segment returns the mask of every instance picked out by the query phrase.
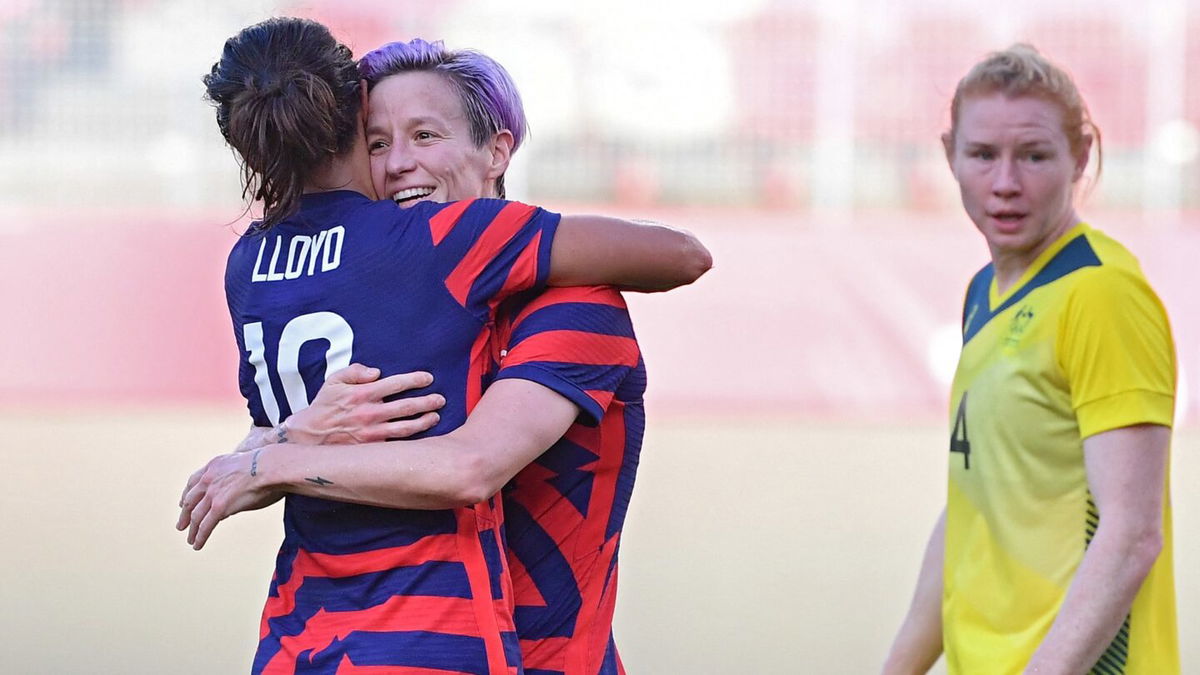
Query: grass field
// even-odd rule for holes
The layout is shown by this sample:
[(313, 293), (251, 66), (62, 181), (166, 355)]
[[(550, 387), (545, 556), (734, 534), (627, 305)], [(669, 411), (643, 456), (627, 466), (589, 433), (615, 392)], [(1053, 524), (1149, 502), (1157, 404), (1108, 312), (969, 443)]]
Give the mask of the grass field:
[[(635, 674), (826, 674), (875, 672), (907, 604), (926, 537), (944, 497), (945, 433), (940, 427), (864, 428), (783, 420), (761, 421), (667, 419), (653, 411), (623, 547), (616, 636), (628, 669)], [(64, 416), (46, 411), (0, 412), (8, 441), (2, 456), (6, 489), (0, 493), (0, 539), (3, 543), (0, 630), (5, 648), (5, 673), (245, 673), (256, 642), (259, 616), (281, 531), (279, 506), (222, 522), (206, 550), (193, 553), (173, 527), (178, 497), (186, 476), (210, 456), (228, 447), (244, 432), (244, 412), (229, 408), (88, 410)], [(1175, 441), (1173, 470), (1178, 598), (1185, 673), (1200, 671), (1200, 617), (1200, 494), (1189, 488), (1200, 481), (1200, 433), (1184, 430)]]

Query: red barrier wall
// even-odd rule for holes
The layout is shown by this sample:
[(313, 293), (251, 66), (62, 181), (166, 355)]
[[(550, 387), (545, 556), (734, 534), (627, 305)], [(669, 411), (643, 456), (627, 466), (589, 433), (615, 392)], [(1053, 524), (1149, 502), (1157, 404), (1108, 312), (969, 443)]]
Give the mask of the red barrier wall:
[[(937, 419), (943, 415), (946, 388), (930, 355), (939, 333), (953, 362), (953, 332), (967, 279), (986, 259), (986, 249), (968, 224), (951, 216), (921, 217), (905, 214), (861, 217), (854, 223), (818, 221), (779, 214), (704, 211), (652, 214), (693, 228), (712, 249), (717, 267), (696, 285), (663, 295), (629, 297), (650, 373), (651, 402), (662, 409), (701, 415), (792, 414), (862, 420)], [(0, 286), (10, 310), (0, 338), (0, 405), (74, 405), (101, 402), (239, 401), (235, 377), (236, 354), (222, 292), (222, 270), (235, 230), (213, 215), (93, 214), (85, 219), (6, 220), (0, 232)], [(1200, 340), (1200, 296), (1193, 291), (1200, 251), (1200, 228), (1119, 222), (1097, 219), (1136, 253), (1171, 313), (1183, 375), (1183, 402), (1191, 413)]]

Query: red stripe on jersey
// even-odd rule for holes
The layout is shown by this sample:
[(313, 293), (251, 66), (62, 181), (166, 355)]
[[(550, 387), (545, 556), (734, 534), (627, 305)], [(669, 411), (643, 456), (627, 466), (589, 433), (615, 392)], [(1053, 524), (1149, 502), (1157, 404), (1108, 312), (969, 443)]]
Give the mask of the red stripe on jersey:
[[(620, 533), (605, 542), (605, 537), (615, 497), (626, 440), (623, 402), (615, 401), (595, 428), (573, 423), (564, 437), (568, 441), (592, 450), (599, 456), (592, 468), (596, 476), (585, 519), (560, 497), (536, 519), (564, 550), (598, 550), (598, 555), (584, 560), (574, 560), (571, 565), (580, 593), (581, 604), (576, 619), (572, 637), (543, 640), (521, 640), (526, 669), (544, 668), (576, 675), (597, 672), (605, 654), (611, 633), (616, 596), (616, 569), (610, 579), (607, 572), (618, 550)], [(526, 606), (544, 604), (539, 593), (528, 597), (518, 592), (533, 586), (531, 580), (513, 578), (517, 605)], [(569, 514), (566, 520), (557, 520), (551, 516)], [(521, 487), (519, 483), (515, 498), (520, 499)], [(526, 473), (536, 464), (521, 470)]]
[[(588, 513), (580, 529), (580, 541), (593, 545), (603, 543), (602, 548), (592, 572), (580, 584), (582, 602), (577, 628), (583, 638), (577, 648), (577, 662), (581, 670), (587, 663), (587, 654), (593, 654), (602, 659), (611, 629), (613, 604), (615, 600), (615, 586), (610, 587), (606, 578), (609, 564), (616, 552), (619, 535), (606, 542), (604, 538), (615, 497), (620, 468), (624, 458), (625, 437), (624, 406), (618, 402), (602, 419), (598, 428), (602, 445), (599, 450), (599, 459), (595, 468), (596, 475), (607, 479), (594, 481)], [(607, 611), (603, 608), (607, 586), (611, 594)], [(597, 646), (597, 639), (604, 642)], [(597, 633), (603, 633), (602, 639)]]
[(520, 640), (520, 646), (523, 660), (523, 664), (526, 669), (538, 669), (562, 672), (568, 672), (567, 660), (568, 656), (568, 649), (572, 643), (570, 638), (557, 637), (538, 640)]
[(337, 668), (336, 675), (467, 675), (461, 671), (449, 671), (441, 669), (407, 666), (385, 665), (375, 665), (357, 666), (352, 663), (348, 655), (344, 655)]
[(601, 390), (586, 390), (583, 392), (599, 405), (601, 409), (607, 411), (609, 405), (612, 401), (614, 397), (614, 391), (603, 389)]
[[(594, 482), (587, 516), (580, 531), (582, 540), (594, 544), (604, 542), (610, 514), (614, 503), (621, 466), (624, 460), (624, 451), (626, 443), (624, 413), (624, 404), (616, 401), (600, 421), (599, 425), (590, 428), (575, 423), (568, 431), (567, 437), (574, 442), (581, 442), (583, 446), (595, 449), (599, 457), (594, 469), (596, 476), (605, 478)], [(590, 435), (590, 443), (579, 436)]]
[(481, 398), (483, 391), (483, 381), (485, 376), (491, 369), (493, 361), (493, 352), (494, 348), (491, 337), (491, 331), (485, 327), (476, 338), (472, 346), (468, 368), (466, 387), (466, 409), (469, 414)]
[[(298, 655), (307, 650), (318, 652), (330, 646), (335, 639), (344, 639), (351, 633), (367, 629), (373, 632), (397, 632), (420, 631), (472, 636), (476, 636), (478, 625), (469, 607), (475, 603), (470, 599), (423, 596), (398, 596), (374, 607), (357, 611), (331, 612), (321, 609), (306, 622), (303, 630), (299, 635), (281, 637), (279, 650), (263, 669), (263, 675), (293, 672)], [(490, 666), (492, 672), (506, 672)]]
[[(458, 522), (458, 536), (472, 596), (478, 601), (473, 603), (477, 625), (476, 634), (483, 638), (488, 661), (489, 673), (506, 673), (510, 672), (500, 632), (515, 632), (515, 626), (512, 621), (512, 610), (506, 602), (498, 604), (492, 601), (491, 578), (480, 540), (479, 533), (480, 526), (473, 509), (455, 509)], [(501, 579), (504, 597), (511, 599), (511, 579), (507, 573), (508, 567), (503, 566)], [(498, 527), (493, 524), (492, 529), (496, 534), (497, 542), (502, 541)], [(490, 516), (491, 510), (486, 503), (480, 505)]]
[(432, 242), (436, 247), (445, 238), (458, 222), (463, 214), (475, 200), (465, 200), (451, 203), (429, 219)]
[(576, 625), (577, 635), (570, 649), (569, 663), (572, 667), (566, 672), (581, 673), (596, 672), (605, 654), (612, 631), (612, 622), (615, 609), (617, 568), (613, 568), (611, 579), (606, 574), (613, 557), (617, 552), (620, 537), (620, 532), (604, 545), (596, 560), (593, 574), (589, 576), (586, 589), (580, 588), (584, 599)]
[(638, 362), (639, 349), (636, 341), (628, 337), (603, 335), (589, 332), (566, 330), (548, 330), (530, 336), (511, 349), (503, 363), (505, 367), (540, 361), (563, 362), (587, 365), (622, 366), (635, 367)]
[(291, 576), (286, 583), (277, 585), (277, 597), (269, 597), (264, 607), (260, 631), (260, 640), (265, 638), (269, 632), (268, 620), (289, 614), (295, 609), (295, 594), (306, 577), (343, 577), (395, 569), (401, 560), (405, 566), (413, 566), (432, 561), (458, 561), (458, 547), (457, 534), (429, 535), (408, 547), (396, 547), (351, 554), (339, 555), (312, 553), (302, 550), (297, 553), (293, 561)]
[(572, 302), (607, 305), (623, 309), (628, 308), (622, 296), (614, 288), (607, 286), (575, 286), (571, 287), (551, 287), (528, 303), (512, 321), (513, 325), (518, 324), (531, 314), (543, 308), (557, 304)]
[(446, 279), (445, 284), (453, 297), (465, 308), (471, 287), (482, 272), (496, 257), (497, 253), (503, 249), (529, 220), (535, 212), (535, 207), (513, 202), (503, 207), (493, 220), (482, 232), (481, 236)]
[(503, 285), (500, 292), (494, 296), (490, 303), (493, 311), (500, 301), (529, 287), (529, 282), (536, 278), (538, 257), (541, 237), (541, 231), (534, 235), (532, 240), (515, 260)]

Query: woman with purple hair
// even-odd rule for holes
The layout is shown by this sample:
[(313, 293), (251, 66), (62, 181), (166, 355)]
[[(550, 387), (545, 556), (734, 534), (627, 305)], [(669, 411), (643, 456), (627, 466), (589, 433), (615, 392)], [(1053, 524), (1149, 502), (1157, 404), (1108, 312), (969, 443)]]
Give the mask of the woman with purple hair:
[[(223, 518), (285, 498), (285, 533), (263, 618), (253, 672), (292, 672), (363, 667), (513, 674), (521, 669), (501, 542), (501, 509), (492, 495), (468, 489), (448, 499), (446, 473), (470, 473), (479, 448), (520, 448), (528, 454), (549, 446), (579, 413), (576, 404), (527, 379), (503, 379), (482, 395), (496, 306), (505, 299), (552, 284), (611, 283), (647, 289), (664, 289), (696, 279), (710, 264), (707, 252), (686, 233), (608, 218), (560, 216), (520, 204), (484, 199), (445, 204), (423, 202), (402, 210), (390, 201), (375, 201), (364, 128), (364, 96), (350, 52), (317, 23), (299, 19), (274, 19), (249, 27), (227, 41), (221, 58), (204, 81), (222, 133), (241, 158), (246, 193), (263, 201), (264, 215), (234, 247), (227, 266), (226, 292), (241, 357), (239, 379), (255, 424), (286, 433), (285, 419), (304, 410), (327, 376), (354, 361), (373, 363), (382, 374), (428, 370), (433, 376), (445, 405), (420, 440), (337, 448), (275, 444), (216, 457), (187, 481), (178, 526), (198, 550)], [(501, 163), (495, 153), (463, 155), (463, 166), (491, 177)], [(513, 424), (529, 409), (538, 413), (531, 426)], [(495, 477), (485, 474), (468, 487), (490, 486)]]

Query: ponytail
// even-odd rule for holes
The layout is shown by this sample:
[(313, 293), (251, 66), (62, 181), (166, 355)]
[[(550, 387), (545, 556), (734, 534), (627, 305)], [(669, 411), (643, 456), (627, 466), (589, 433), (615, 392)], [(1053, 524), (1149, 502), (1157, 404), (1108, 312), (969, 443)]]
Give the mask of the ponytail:
[(295, 213), (307, 182), (322, 166), (352, 146), (361, 102), (356, 67), (349, 49), (337, 42), (323, 25), (304, 19), (277, 18), (249, 27), (226, 42), (222, 57), (204, 79), (207, 98), (217, 106), (217, 123), (225, 139), (237, 151), (240, 160), (244, 197), (262, 201), (264, 214), (261, 227), (267, 229)]

